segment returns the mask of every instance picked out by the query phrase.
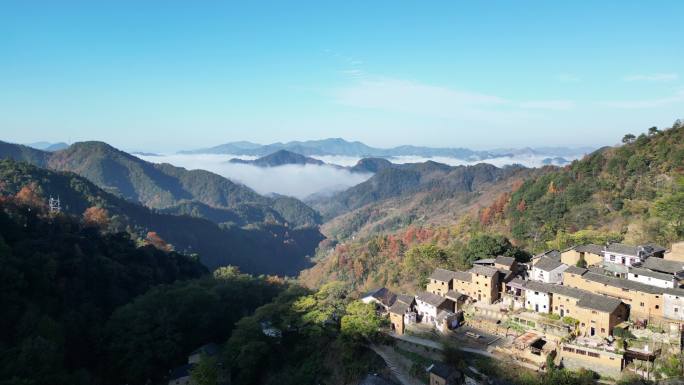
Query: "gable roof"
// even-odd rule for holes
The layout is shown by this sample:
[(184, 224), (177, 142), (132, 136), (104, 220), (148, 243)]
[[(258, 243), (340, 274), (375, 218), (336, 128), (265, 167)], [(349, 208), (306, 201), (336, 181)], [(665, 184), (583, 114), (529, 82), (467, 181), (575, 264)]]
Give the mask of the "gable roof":
[(397, 294), (395, 303), (399, 302), (404, 303), (408, 305), (411, 305), (415, 301), (415, 297), (411, 295), (403, 294)]
[(577, 299), (577, 306), (599, 311), (604, 312), (612, 313), (622, 302), (618, 299), (611, 297), (595, 294), (585, 290), (557, 284), (552, 284), (533, 281), (526, 281), (524, 285), (526, 290), (549, 293)]
[(564, 271), (565, 273), (576, 274), (581, 276), (582, 275), (588, 271), (586, 268), (579, 267), (577, 266), (573, 266), (571, 265)]
[(453, 290), (449, 290), (445, 295), (445, 297), (454, 301), (457, 301), (459, 298), (464, 297), (465, 297), (465, 295), (457, 291)]
[(600, 245), (594, 244), (586, 244), (584, 245), (579, 245), (574, 247), (574, 250), (578, 252), (582, 252), (594, 254), (598, 255), (602, 255), (604, 250), (604, 247)]
[(679, 272), (684, 271), (684, 262), (675, 261), (671, 260), (666, 260), (662, 258), (653, 257), (645, 260), (641, 265), (643, 268), (664, 273), (675, 274)]
[(635, 267), (629, 269), (629, 274), (640, 275), (652, 278), (671, 282), (675, 277), (671, 274), (663, 273), (646, 269), (640, 268), (633, 268)]
[(436, 268), (430, 276), (429, 278), (432, 279), (444, 282), (449, 282), (454, 276), (454, 271), (444, 269), (440, 268)]
[(561, 254), (558, 250), (552, 249), (534, 256), (533, 259), (536, 259), (546, 257), (554, 259), (558, 259), (560, 262)]
[(376, 289), (367, 293), (363, 298), (371, 297), (375, 299), (383, 305), (387, 307), (391, 306), (396, 300), (396, 295), (388, 289), (384, 287)]
[(472, 275), (470, 272), (458, 271), (456, 272), (454, 272), (454, 279), (457, 280), (461, 281), (470, 282), (472, 281)]
[(498, 264), (510, 267), (516, 262), (515, 258), (511, 257), (503, 256), (497, 256), (495, 259), (495, 264)]
[(616, 287), (626, 289), (644, 292), (652, 294), (662, 294), (663, 290), (664, 289), (634, 281), (599, 274), (592, 272), (588, 272), (582, 276), (585, 279), (595, 282), (602, 283), (602, 284)]
[(647, 244), (635, 246), (619, 243), (611, 243), (606, 246), (605, 251), (610, 252), (627, 255), (634, 256), (638, 256), (641, 251), (645, 256), (649, 256), (657, 253), (661, 253), (666, 250), (662, 247), (657, 245), (651, 244)]
[(484, 258), (486, 259), (481, 259), (474, 261), (473, 262), (474, 265), (492, 265), (495, 263), (495, 259), (491, 258)]
[(400, 301), (396, 301), (389, 309), (389, 312), (395, 314), (403, 314), (407, 313), (410, 308), (410, 305), (406, 303)]
[(541, 270), (549, 272), (553, 270), (554, 270), (562, 265), (564, 265), (561, 261), (554, 258), (542, 257), (533, 267), (533, 268), (537, 268)]
[(586, 293), (581, 297), (577, 303), (577, 307), (578, 306), (604, 312), (611, 313), (617, 309), (622, 303), (620, 300), (612, 297), (604, 296), (591, 293)]
[(498, 270), (489, 267), (476, 265), (472, 267), (469, 271), (471, 273), (482, 275), (487, 277), (491, 277), (499, 273)]
[(441, 306), (444, 302), (448, 300), (448, 299), (439, 295), (427, 292), (420, 292), (416, 297), (416, 299), (426, 303), (432, 306), (437, 307)]

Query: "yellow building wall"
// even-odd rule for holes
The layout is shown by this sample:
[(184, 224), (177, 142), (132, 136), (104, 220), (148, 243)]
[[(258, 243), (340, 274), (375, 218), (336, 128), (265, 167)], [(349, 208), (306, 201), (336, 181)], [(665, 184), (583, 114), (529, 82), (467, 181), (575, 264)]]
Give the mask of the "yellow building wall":
[(431, 292), (429, 293), (437, 294), (441, 296), (445, 296), (448, 291), (450, 286), (450, 282), (446, 282), (432, 279), (431, 278), (426, 288), (426, 291)]
[(663, 294), (654, 294), (633, 290), (625, 291), (620, 288), (592, 281), (585, 279), (578, 275), (565, 272), (564, 275), (564, 285), (589, 291), (598, 294), (607, 295), (621, 300), (626, 304), (630, 306), (630, 312), (629, 317), (633, 320), (651, 320), (663, 318)]
[(664, 254), (664, 259), (669, 260), (684, 262), (684, 241), (680, 242), (678, 242), (673, 244), (670, 251)]

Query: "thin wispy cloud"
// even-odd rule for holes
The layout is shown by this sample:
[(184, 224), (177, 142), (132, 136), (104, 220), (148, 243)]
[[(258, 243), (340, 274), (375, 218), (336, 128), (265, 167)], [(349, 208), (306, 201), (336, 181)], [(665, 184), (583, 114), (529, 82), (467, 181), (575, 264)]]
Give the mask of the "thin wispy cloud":
[(545, 101), (541, 100), (539, 101), (529, 101), (520, 103), (520, 107), (528, 109), (538, 109), (555, 110), (559, 111), (564, 110), (569, 110), (573, 109), (576, 105), (574, 101), (566, 100), (549, 100)]
[(625, 76), (623, 80), (628, 82), (639, 81), (673, 81), (679, 79), (679, 75), (676, 73), (655, 73), (651, 74), (637, 74)]
[(531, 111), (554, 110), (568, 110), (575, 107), (575, 102), (568, 100), (544, 100), (520, 101), (512, 100), (496, 95), (467, 90), (428, 84), (407, 80), (383, 77), (368, 76), (347, 86), (332, 90), (334, 101), (339, 104), (360, 108), (371, 109), (419, 115), (438, 118), (458, 118), (476, 120), (484, 122), (501, 121), (509, 119), (532, 118)]
[(581, 78), (577, 75), (569, 73), (560, 73), (557, 78), (560, 82), (565, 83), (576, 83), (581, 81)]
[(615, 108), (628, 109), (642, 109), (662, 107), (681, 103), (684, 108), (684, 90), (680, 90), (671, 96), (661, 98), (634, 100), (627, 100), (605, 101), (597, 103), (602, 106)]

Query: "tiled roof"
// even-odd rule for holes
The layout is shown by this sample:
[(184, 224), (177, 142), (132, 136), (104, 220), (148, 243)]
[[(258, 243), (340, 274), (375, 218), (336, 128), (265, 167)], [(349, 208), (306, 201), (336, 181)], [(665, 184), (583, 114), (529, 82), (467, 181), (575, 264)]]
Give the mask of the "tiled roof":
[(370, 292), (363, 296), (366, 297), (371, 296), (385, 306), (388, 307), (392, 305), (396, 299), (396, 295), (388, 289), (384, 287), (377, 289)]
[(505, 266), (510, 267), (515, 263), (515, 258), (511, 257), (501, 256), (497, 256), (495, 260), (496, 265), (497, 264), (500, 264)]
[(592, 281), (615, 287), (638, 291), (654, 294), (661, 294), (664, 289), (634, 281), (599, 274), (591, 272), (588, 272), (581, 277), (583, 278)]
[(617, 253), (626, 255), (637, 256), (639, 251), (638, 247), (630, 245), (619, 243), (611, 243), (607, 245), (607, 246), (605, 251)]
[(396, 300), (395, 303), (397, 302), (401, 302), (410, 305), (415, 301), (415, 297), (410, 295), (404, 294), (399, 294), (396, 296)]
[(553, 258), (543, 257), (533, 266), (533, 268), (537, 268), (541, 270), (549, 272), (563, 265), (560, 261)]
[(590, 253), (600, 255), (602, 255), (604, 250), (604, 246), (599, 245), (595, 244), (587, 244), (585, 245), (579, 245), (575, 247), (574, 248), (575, 251), (580, 252)]
[(477, 265), (472, 267), (469, 271), (471, 273), (482, 275), (487, 277), (491, 277), (497, 274), (498, 274), (498, 270), (497, 270), (493, 268), (482, 266), (477, 266)]
[(397, 301), (389, 308), (389, 312), (395, 314), (405, 314), (410, 308), (409, 304), (403, 302)]
[(525, 289), (540, 292), (544, 292), (574, 298), (578, 300), (577, 304), (578, 306), (608, 313), (613, 312), (621, 303), (621, 301), (615, 298), (596, 294), (584, 290), (557, 284), (553, 284), (531, 281), (527, 281), (525, 284)]
[(558, 250), (553, 249), (536, 255), (533, 258), (533, 259), (546, 257), (559, 260), (560, 262), (561, 254)]
[(578, 306), (604, 312), (611, 313), (617, 309), (621, 305), (621, 301), (615, 298), (595, 294), (591, 293), (587, 293), (581, 297), (577, 303)]
[(675, 277), (671, 274), (663, 273), (650, 270), (642, 268), (630, 268), (629, 273), (631, 274), (649, 277), (661, 280), (668, 281), (672, 281)]
[(663, 293), (680, 297), (684, 297), (684, 289), (680, 288), (667, 288), (662, 290), (665, 292)]
[(420, 292), (416, 297), (416, 299), (429, 304), (435, 307), (438, 307), (448, 300), (448, 299), (439, 295), (427, 292)]
[(653, 257), (647, 259), (642, 263), (641, 267), (651, 270), (665, 273), (674, 274), (684, 270), (684, 262), (673, 261), (671, 260), (666, 260), (662, 258)]
[(492, 265), (494, 264), (496, 260), (492, 258), (488, 258), (484, 259), (480, 259), (472, 262), (474, 263), (472, 264), (479, 265)]
[(464, 296), (466, 296), (463, 294), (453, 290), (449, 290), (446, 294), (445, 297), (447, 298), (455, 301)]
[(575, 266), (569, 266), (565, 271), (565, 273), (569, 273), (573, 274), (582, 275), (588, 271), (587, 269)]
[(452, 271), (440, 268), (436, 268), (430, 276), (429, 279), (434, 279), (439, 281), (448, 282), (454, 277), (454, 271)]
[(470, 282), (472, 281), (472, 274), (469, 272), (460, 271), (456, 271), (454, 275), (454, 279), (457, 280), (461, 281)]

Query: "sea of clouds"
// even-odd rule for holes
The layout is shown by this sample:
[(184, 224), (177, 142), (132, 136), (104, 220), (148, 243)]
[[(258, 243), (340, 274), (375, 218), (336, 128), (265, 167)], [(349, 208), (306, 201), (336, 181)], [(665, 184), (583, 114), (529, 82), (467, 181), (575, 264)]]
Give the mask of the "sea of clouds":
[(354, 173), (328, 165), (287, 165), (269, 168), (264, 168), (246, 164), (228, 163), (229, 159), (236, 158), (251, 160), (256, 157), (229, 155), (199, 154), (171, 154), (167, 155), (150, 156), (135, 155), (144, 160), (155, 163), (167, 163), (188, 169), (201, 169), (213, 172), (236, 182), (241, 183), (264, 195), (275, 193), (303, 199), (313, 194), (331, 194), (345, 189), (360, 183), (370, 178), (373, 174), (363, 173)]
[[(259, 193), (266, 195), (274, 193), (304, 199), (313, 195), (328, 195), (348, 188), (363, 182), (373, 175), (366, 173), (352, 173), (347, 170), (327, 165), (289, 165), (267, 168), (244, 164), (228, 163), (233, 157), (252, 161), (255, 157), (224, 154), (167, 154), (165, 155), (136, 155), (140, 158), (153, 163), (167, 163), (188, 169), (201, 169), (210, 171), (247, 186)], [(397, 156), (388, 159), (394, 163), (418, 163), (430, 160), (453, 166), (487, 163), (500, 167), (513, 164), (520, 164), (527, 167), (541, 167), (549, 156), (523, 154), (512, 156), (505, 156), (483, 160), (472, 161), (448, 157)], [(311, 156), (327, 163), (342, 166), (353, 166), (359, 161), (360, 157), (344, 156)], [(579, 158), (584, 154), (577, 154), (578, 155), (564, 158), (569, 161)]]

